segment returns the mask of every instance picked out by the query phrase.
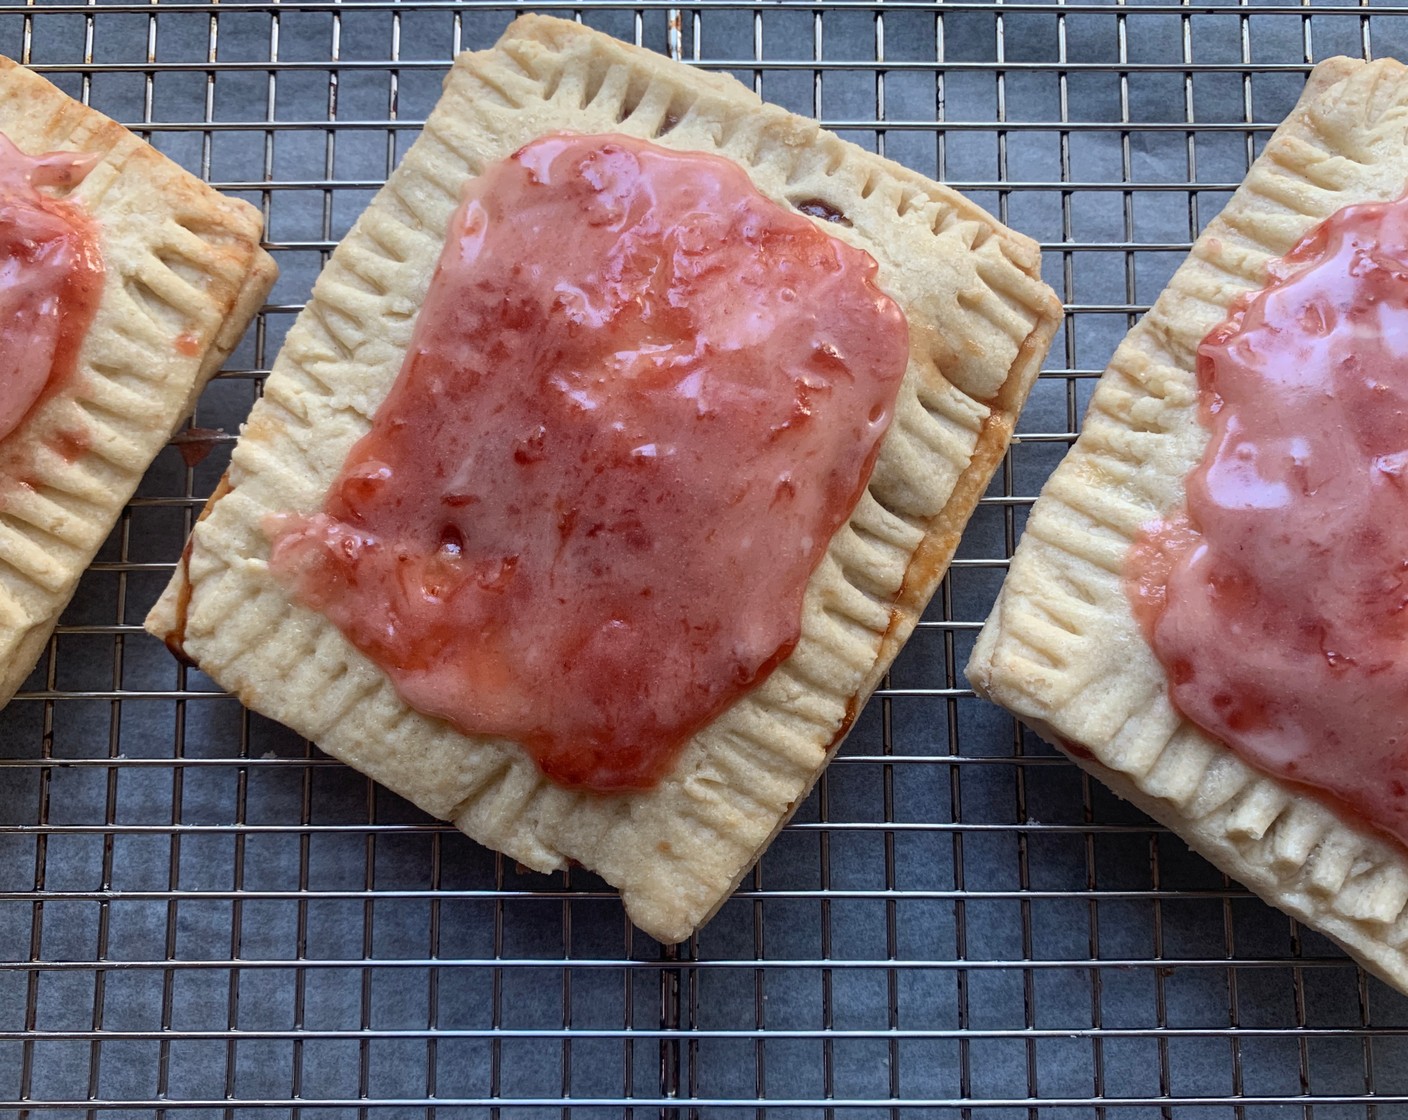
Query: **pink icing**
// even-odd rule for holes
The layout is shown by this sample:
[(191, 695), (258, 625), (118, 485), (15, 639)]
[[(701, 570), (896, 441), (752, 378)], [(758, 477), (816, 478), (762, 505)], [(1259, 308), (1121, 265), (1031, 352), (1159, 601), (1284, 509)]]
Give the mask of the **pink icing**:
[(79, 206), (44, 192), (75, 187), (97, 161), (97, 156), (72, 152), (55, 152), (37, 156), (26, 155), (0, 133), (0, 441), (17, 428), (39, 402), (69, 379), (101, 294), (103, 269), (95, 225)]
[(1212, 434), (1204, 459), (1187, 479), (1187, 515), (1150, 528), (1133, 552), (1129, 584), (1132, 601), (1170, 681), (1171, 697), (1179, 710), (1261, 770), (1302, 785), (1381, 830), (1408, 842), (1408, 377), (1408, 200), (1346, 208), (1325, 221), (1271, 270), (1272, 284), (1246, 301), (1200, 345), (1198, 357), (1202, 419)]
[(803, 593), (833, 534), (858, 502), (888, 424), (908, 357), (908, 329), (900, 309), (875, 286), (876, 262), (762, 196), (735, 163), (616, 136), (553, 135), (534, 142), (472, 180), (434, 275), (399, 379), (314, 516), (285, 516), (273, 527), (272, 569), (303, 602), (323, 612), (390, 677), (407, 703), (464, 731), (516, 739), (559, 783), (600, 790), (647, 787), (668, 771), (684, 741), (767, 675), (798, 641)]

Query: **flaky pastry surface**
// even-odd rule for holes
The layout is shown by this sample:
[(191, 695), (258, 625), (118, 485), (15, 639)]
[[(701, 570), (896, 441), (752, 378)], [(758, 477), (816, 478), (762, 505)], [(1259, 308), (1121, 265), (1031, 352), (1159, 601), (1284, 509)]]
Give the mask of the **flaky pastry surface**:
[[(185, 562), (147, 623), (243, 700), (481, 841), (540, 871), (580, 862), (620, 888), (632, 921), (663, 942), (684, 940), (722, 902), (808, 790), (911, 629), (943, 574), (961, 530), (1001, 455), (1059, 318), (1060, 306), (1038, 277), (1038, 250), (954, 193), (825, 133), (813, 122), (768, 105), (730, 78), (698, 72), (565, 21), (527, 16), (515, 22), (493, 50), (459, 56), (423, 133), (331, 259), (288, 339), (233, 457), (226, 481), (193, 534)], [(651, 791), (607, 795), (571, 791), (550, 784), (515, 743), (466, 736), (405, 706), (386, 677), (320, 615), (295, 605), (269, 575), (263, 520), (272, 511), (313, 511), (396, 378), (465, 179), (537, 137), (560, 130), (625, 133), (676, 148), (722, 154), (740, 163), (763, 193), (784, 205), (822, 202), (847, 220), (824, 228), (877, 258), (880, 284), (910, 316), (912, 352), (895, 417), (868, 490), (807, 587), (802, 638), (786, 663), (686, 745), (673, 772)]]
[(18, 64), (0, 56), (0, 130), (26, 154), (71, 150), (100, 154), (100, 160), (68, 197), (82, 205), (97, 223), (106, 278), (96, 315), (79, 352), (75, 375), (0, 443), (0, 707), (9, 700), (31, 671), (65, 605), (150, 463), (192, 406), (200, 390), (238, 341), (277, 275), (273, 262), (259, 247), (262, 222), (258, 211), (247, 203), (224, 197), (128, 131)]
[(1112, 788), (1173, 829), (1194, 848), (1270, 902), (1336, 940), (1379, 976), (1408, 992), (1408, 853), (1295, 788), (1249, 767), (1224, 745), (1182, 718), (1169, 701), (1166, 676), (1131, 612), (1121, 579), (1129, 547), (1140, 528), (1183, 505), (1186, 475), (1201, 459), (1209, 435), (1197, 420), (1196, 347), (1227, 315), (1236, 297), (1266, 286), (1268, 262), (1286, 253), (1317, 224), (1346, 205), (1399, 198), (1408, 183), (1408, 69), (1394, 60), (1365, 63), (1337, 57), (1316, 67), (1296, 108), (1278, 129), (1221, 215), (1208, 226), (1151, 310), (1125, 338), (1097, 386), (1078, 441), (1042, 490), (967, 670), (976, 691), (1005, 706)]

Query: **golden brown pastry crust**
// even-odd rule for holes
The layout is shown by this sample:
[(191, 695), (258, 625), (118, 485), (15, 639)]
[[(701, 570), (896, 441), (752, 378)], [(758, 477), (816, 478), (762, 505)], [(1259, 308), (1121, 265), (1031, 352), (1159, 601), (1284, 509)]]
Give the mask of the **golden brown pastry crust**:
[[(74, 149), (102, 156), (72, 195), (98, 222), (106, 276), (98, 310), (80, 352), (75, 377), (0, 444), (0, 707), (9, 700), (37, 661), (59, 616), (149, 464), (236, 343), (275, 279), (276, 268), (259, 246), (262, 221), (253, 206), (220, 195), (125, 129), (8, 58), (0, 57), (0, 130), (26, 153)], [(73, 456), (73, 434), (87, 450)]]
[(1245, 765), (1233, 752), (1180, 717), (1170, 704), (1165, 675), (1132, 615), (1121, 580), (1126, 555), (1139, 528), (1182, 505), (1186, 475), (1201, 458), (1209, 434), (1197, 421), (1196, 347), (1242, 294), (1265, 286), (1269, 261), (1286, 253), (1318, 223), (1348, 204), (1400, 197), (1408, 183), (1408, 69), (1391, 59), (1366, 63), (1336, 57), (1316, 67), (1296, 108), (1277, 131), (1220, 217), (1209, 225), (1152, 309), (1124, 340), (1096, 389), (1080, 438), (1042, 491), (967, 671), (976, 691), (1005, 706), (1111, 788), (1175, 830), (1194, 848), (1270, 902), (1338, 941), (1372, 971), (1408, 992), (1408, 853), (1302, 793)]
[[(147, 623), (243, 700), (490, 846), (544, 872), (580, 862), (619, 887), (633, 922), (664, 942), (682, 941), (718, 907), (807, 792), (914, 625), (947, 566), (958, 536), (1000, 457), (1060, 317), (1060, 306), (1039, 278), (1037, 248), (952, 192), (760, 100), (731, 79), (695, 71), (565, 21), (526, 16), (514, 23), (494, 49), (459, 57), (422, 135), (329, 262), (283, 350), (234, 454), (228, 482), (193, 535), (187, 558)], [(398, 374), (418, 308), (466, 177), (540, 135), (559, 130), (626, 133), (678, 148), (719, 153), (738, 161), (765, 195), (785, 204), (821, 201), (849, 221), (824, 227), (878, 259), (880, 283), (909, 315), (913, 349), (899, 404), (868, 490), (808, 586), (801, 641), (781, 668), (687, 744), (674, 771), (652, 791), (607, 796), (564, 790), (549, 783), (514, 743), (465, 737), (405, 706), (385, 677), (319, 615), (295, 606), (268, 575), (261, 521), (272, 511), (312, 511)]]

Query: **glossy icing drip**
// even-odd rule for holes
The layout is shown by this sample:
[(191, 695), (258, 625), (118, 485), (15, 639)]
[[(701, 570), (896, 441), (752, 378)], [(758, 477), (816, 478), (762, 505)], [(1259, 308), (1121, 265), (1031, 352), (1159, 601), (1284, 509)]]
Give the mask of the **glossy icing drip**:
[(1204, 459), (1187, 479), (1187, 512), (1146, 530), (1132, 552), (1127, 583), (1136, 612), (1169, 679), (1172, 700), (1180, 711), (1259, 769), (1305, 787), (1369, 824), (1408, 843), (1408, 342), (1408, 200), (1348, 207), (1329, 218), (1271, 269), (1271, 285), (1242, 302), (1199, 348), (1200, 416), (1212, 433)]
[(471, 182), (430, 286), (404, 366), (371, 431), (350, 453), (320, 513), (273, 524), (272, 569), (302, 601), (321, 611), (389, 675), (408, 704), (468, 732), (515, 739), (557, 782), (600, 791), (649, 786), (669, 770), (683, 742), (767, 675), (796, 645), (807, 581), (863, 492), (907, 365), (908, 331), (902, 311), (875, 286), (875, 261), (760, 195), (740, 167), (717, 156), (677, 152), (626, 137), (553, 135), (534, 142)]
[(103, 268), (96, 225), (79, 205), (48, 192), (72, 190), (96, 163), (98, 156), (72, 152), (55, 152), (37, 156), (26, 155), (0, 133), (0, 441), (16, 429), (40, 402), (62, 386), (73, 374), (78, 353), (96, 311), (102, 288)]

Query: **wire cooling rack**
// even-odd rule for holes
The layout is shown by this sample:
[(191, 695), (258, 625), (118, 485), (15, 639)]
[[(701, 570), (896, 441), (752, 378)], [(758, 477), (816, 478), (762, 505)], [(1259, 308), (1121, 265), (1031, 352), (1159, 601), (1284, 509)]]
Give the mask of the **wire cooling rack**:
[(489, 44), (515, 13), (509, 5), (413, 1), (0, 3), (0, 47), (131, 127), (218, 186), (261, 205), (283, 276), (255, 329), (202, 399), (193, 424), (155, 464), (21, 694), (0, 716), (0, 1115), (356, 1116), (360, 1117), (735, 1116), (1408, 1116), (1408, 1005), (1321, 940), (1255, 900), (970, 693), (960, 672), (1034, 494), (1073, 436), (1096, 375), (1295, 98), (1311, 62), (1335, 53), (1408, 55), (1408, 8), (1346, 3), (880, 3), (536, 4), (707, 68), (729, 70), (769, 98), (963, 190), (1044, 244), (1046, 273), (1070, 312), (1012, 449), (926, 619), (815, 793), (723, 912), (688, 945), (666, 950), (630, 929), (612, 892), (578, 870), (550, 878), (519, 872), (181, 669), (139, 627), (309, 285), (330, 250), (415, 135), (455, 51)]

